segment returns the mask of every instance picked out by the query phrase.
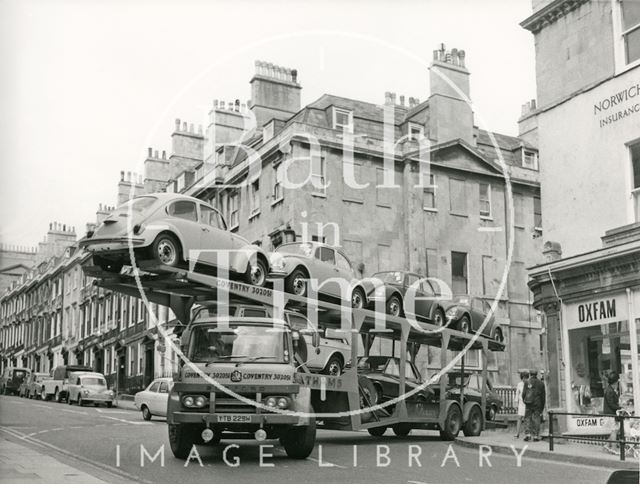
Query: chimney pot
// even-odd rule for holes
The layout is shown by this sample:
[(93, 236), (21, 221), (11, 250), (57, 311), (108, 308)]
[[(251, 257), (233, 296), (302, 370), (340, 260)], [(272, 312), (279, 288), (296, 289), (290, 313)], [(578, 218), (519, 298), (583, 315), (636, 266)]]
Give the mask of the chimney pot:
[(126, 181), (129, 182), (131, 181), (131, 172), (129, 171), (127, 171), (127, 177)]
[(297, 79), (298, 73), (297, 69), (292, 69), (291, 72), (292, 82), (297, 83)]
[(189, 126), (189, 131), (190, 133), (194, 133), (195, 132), (194, 129), (194, 125), (192, 122)]
[(543, 250), (543, 254), (548, 262), (556, 261), (562, 258), (562, 249), (560, 243), (551, 241), (547, 241), (544, 245)]
[(465, 52), (464, 50), (460, 50), (458, 51), (459, 65), (462, 67), (466, 67), (465, 64)]
[(183, 122), (182, 129), (182, 131), (186, 132), (188, 131), (188, 127), (187, 122)]
[(180, 131), (180, 127), (181, 121), (179, 118), (176, 118), (175, 123), (175, 130), (176, 132)]
[(152, 154), (152, 148), (150, 147), (148, 147), (148, 157), (151, 158)]
[(218, 100), (216, 99), (214, 99), (214, 108), (217, 109), (218, 107)]
[(166, 152), (164, 149), (162, 152), (162, 159), (166, 159)]
[(399, 97), (400, 101), (400, 105), (405, 106), (405, 97), (406, 96), (402, 95)]
[(124, 181), (124, 171), (121, 171), (120, 173), (121, 177), (121, 181)]
[(154, 156), (157, 160), (159, 158), (158, 154), (158, 150), (155, 150), (154, 155)]

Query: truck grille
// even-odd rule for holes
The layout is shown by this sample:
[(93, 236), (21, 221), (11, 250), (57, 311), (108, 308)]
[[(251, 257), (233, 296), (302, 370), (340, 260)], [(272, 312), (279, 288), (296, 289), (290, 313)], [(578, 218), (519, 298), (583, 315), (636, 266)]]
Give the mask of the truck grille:
[[(258, 411), (256, 407), (239, 400), (232, 398), (225, 394), (221, 394), (220, 396), (216, 395), (214, 412), (217, 413), (244, 414), (254, 414)], [(252, 394), (240, 394), (244, 397), (251, 400), (256, 400), (256, 393)]]

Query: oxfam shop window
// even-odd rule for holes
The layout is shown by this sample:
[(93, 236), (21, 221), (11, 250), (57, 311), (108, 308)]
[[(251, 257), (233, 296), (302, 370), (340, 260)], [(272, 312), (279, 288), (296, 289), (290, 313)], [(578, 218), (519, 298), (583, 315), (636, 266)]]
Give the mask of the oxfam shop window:
[[(564, 359), (570, 364), (569, 381), (566, 381), (568, 408), (570, 412), (596, 414), (603, 414), (604, 392), (608, 385), (607, 377), (612, 371), (619, 375), (619, 382), (613, 387), (618, 391), (620, 406), (631, 413), (634, 411), (634, 382), (637, 386), (639, 366), (638, 355), (638, 319), (629, 324), (629, 302), (626, 292), (615, 296), (609, 296), (577, 303), (565, 305), (565, 322), (568, 334), (569, 358)], [(630, 329), (634, 331), (635, 335), (631, 334)], [(635, 395), (639, 395), (637, 387)], [(574, 422), (580, 427), (580, 422)]]

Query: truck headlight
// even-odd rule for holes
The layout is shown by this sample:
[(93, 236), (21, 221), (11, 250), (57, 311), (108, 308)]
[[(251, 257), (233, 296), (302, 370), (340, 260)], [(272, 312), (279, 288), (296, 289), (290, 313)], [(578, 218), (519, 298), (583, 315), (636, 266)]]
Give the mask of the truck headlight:
[(277, 403), (277, 401), (276, 397), (269, 397), (264, 400), (265, 405), (271, 407), (276, 407)]
[(201, 395), (186, 395), (182, 397), (182, 403), (184, 407), (191, 408), (202, 408), (206, 406), (208, 402), (208, 400), (205, 396)]
[(183, 404), (185, 407), (192, 408), (194, 405), (194, 401), (193, 397), (189, 396), (187, 396), (183, 398)]
[(288, 408), (289, 404), (289, 403), (288, 399), (284, 397), (279, 397), (277, 403), (277, 407), (280, 409), (284, 409)]
[(206, 400), (203, 396), (197, 396), (194, 400), (194, 405), (199, 408), (204, 407)]

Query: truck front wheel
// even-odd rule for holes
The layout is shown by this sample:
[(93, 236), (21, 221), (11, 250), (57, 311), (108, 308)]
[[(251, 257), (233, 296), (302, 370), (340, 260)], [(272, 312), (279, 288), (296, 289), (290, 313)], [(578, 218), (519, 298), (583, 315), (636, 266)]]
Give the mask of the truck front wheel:
[(184, 424), (170, 424), (168, 427), (170, 447), (174, 456), (180, 459), (187, 459), (193, 447), (193, 445), (202, 443), (199, 433), (199, 428), (196, 426)]
[(295, 459), (306, 459), (312, 452), (315, 446), (316, 428), (315, 419), (311, 416), (309, 425), (305, 426), (293, 427), (284, 434), (280, 440), (288, 456)]

